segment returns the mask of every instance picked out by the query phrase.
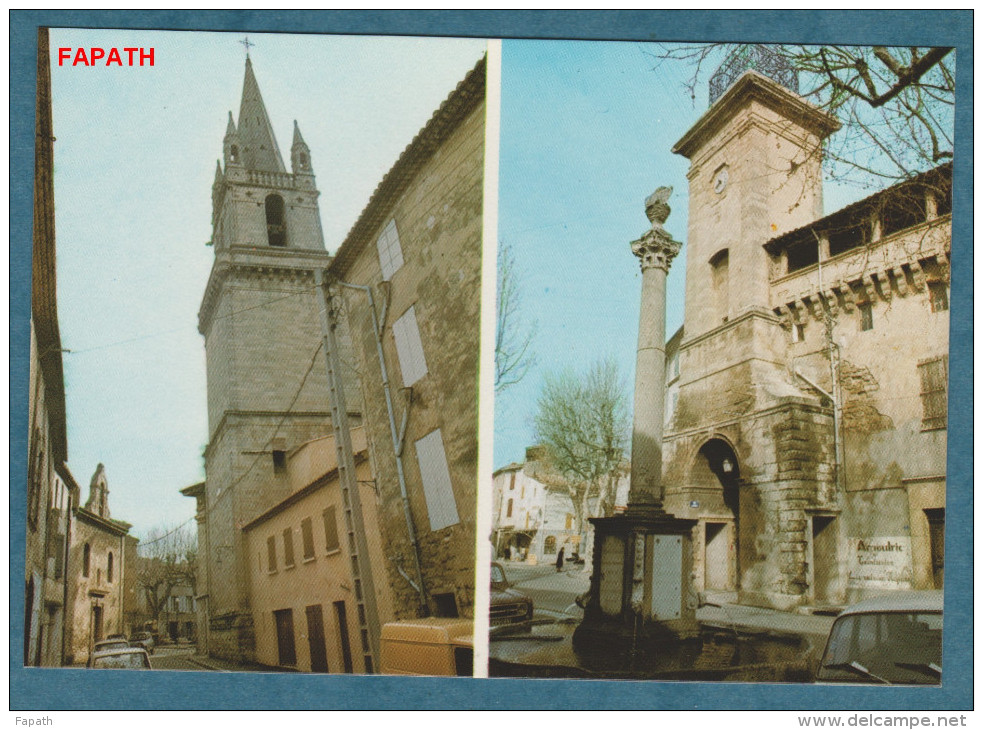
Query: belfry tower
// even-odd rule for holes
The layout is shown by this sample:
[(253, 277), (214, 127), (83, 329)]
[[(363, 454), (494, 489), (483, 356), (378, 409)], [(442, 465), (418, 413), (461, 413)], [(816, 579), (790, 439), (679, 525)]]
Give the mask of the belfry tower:
[[(289, 494), (285, 462), (290, 451), (308, 440), (331, 434), (328, 393), (314, 270), (326, 268), (330, 260), (324, 244), (310, 152), (295, 121), (289, 173), (286, 169), (248, 55), (238, 120), (230, 114), (212, 190), (214, 261), (199, 313), (199, 329), (206, 342), (209, 441), (205, 451), (204, 505), (199, 506), (199, 550), (202, 560), (199, 611), (204, 613), (208, 653), (234, 660), (251, 659), (254, 649), (253, 619), (248, 606), (248, 565), (240, 526)], [(357, 412), (359, 387), (356, 381), (348, 388), (350, 409)]]

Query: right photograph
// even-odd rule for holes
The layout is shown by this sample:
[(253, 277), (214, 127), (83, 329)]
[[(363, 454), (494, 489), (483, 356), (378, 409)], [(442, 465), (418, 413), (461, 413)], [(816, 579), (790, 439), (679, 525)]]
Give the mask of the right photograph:
[(494, 465), (492, 507), (489, 676), (923, 685), (942, 684), (942, 649), (955, 51), (944, 47), (651, 43), (505, 40), (502, 46)]

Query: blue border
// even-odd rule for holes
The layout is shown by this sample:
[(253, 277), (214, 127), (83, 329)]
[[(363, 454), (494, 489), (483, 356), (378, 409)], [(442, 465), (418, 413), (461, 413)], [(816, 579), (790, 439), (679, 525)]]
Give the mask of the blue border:
[[(10, 11), (10, 523), (10, 710), (204, 709), (666, 709), (921, 710), (965, 710), (973, 708), (972, 444), (973, 226), (973, 78), (972, 11), (413, 11)], [(26, 669), (19, 665), (22, 657), (26, 490), (27, 420), (34, 117), (36, 70), (36, 30), (39, 25), (146, 29), (311, 32), (524, 38), (776, 42), (956, 46), (957, 86), (951, 329), (946, 591), (945, 682), (943, 688), (893, 688), (669, 683), (566, 680), (455, 679), (198, 673), (133, 673), (111, 678), (71, 669)]]

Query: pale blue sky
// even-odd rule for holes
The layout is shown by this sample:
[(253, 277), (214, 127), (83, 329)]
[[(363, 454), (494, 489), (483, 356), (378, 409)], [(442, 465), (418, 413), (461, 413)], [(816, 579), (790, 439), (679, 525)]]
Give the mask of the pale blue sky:
[[(204, 346), (197, 329), (197, 314), (214, 253), (205, 244), (211, 237), (211, 188), (230, 109), (237, 116), (245, 63), (240, 33), (51, 30), (59, 316), (64, 355), (70, 468), (87, 496), (88, 484), (98, 462), (106, 464), (112, 516), (131, 522), (138, 538), (155, 526), (174, 525), (193, 517), (193, 502), (177, 491), (204, 478), (201, 453), (207, 441)], [(252, 62), (283, 155), (288, 162), (293, 120), (297, 119), (310, 150), (318, 184), (326, 246), (333, 251), (354, 223), (379, 181), (430, 116), (486, 50), (483, 40), (391, 38), (250, 33)], [(155, 67), (58, 67), (58, 47), (155, 47)]]
[[(623, 374), (630, 404), (633, 387), (641, 280), (639, 266), (628, 245), (650, 227), (644, 212), (644, 199), (660, 186), (673, 186), (667, 230), (685, 244), (687, 229), (688, 161), (670, 150), (708, 108), (706, 80), (717, 64), (707, 63), (694, 100), (685, 84), (694, 71), (689, 64), (655, 59), (660, 50), (654, 43), (508, 40), (502, 43), (502, 75), (499, 240), (512, 247), (521, 280), (526, 323), (537, 322), (536, 364), (522, 381), (496, 396), (494, 468), (524, 459), (524, 449), (534, 443), (533, 416), (545, 373), (569, 367), (582, 373), (597, 358), (612, 357)], [(667, 299), (667, 338), (682, 325), (686, 245), (669, 272)], [(870, 194), (870, 189), (825, 183), (824, 210), (831, 212)]]

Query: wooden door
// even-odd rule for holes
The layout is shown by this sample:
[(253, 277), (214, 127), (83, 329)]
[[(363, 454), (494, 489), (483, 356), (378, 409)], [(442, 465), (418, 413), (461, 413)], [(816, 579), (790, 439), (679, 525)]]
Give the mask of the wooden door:
[(307, 629), (310, 653), (310, 670), (314, 672), (327, 673), (329, 670), (327, 661), (322, 610), (321, 605), (311, 605), (306, 608)]
[(344, 601), (338, 601), (333, 604), (335, 609), (339, 639), (345, 673), (354, 673), (348, 626), (346, 606)]

